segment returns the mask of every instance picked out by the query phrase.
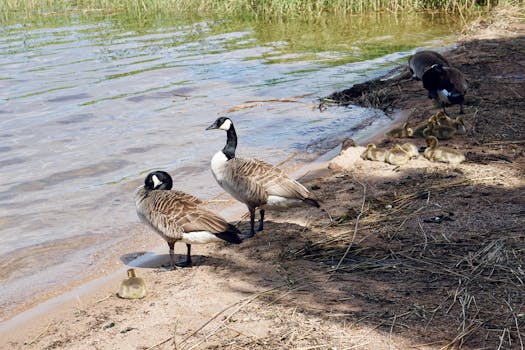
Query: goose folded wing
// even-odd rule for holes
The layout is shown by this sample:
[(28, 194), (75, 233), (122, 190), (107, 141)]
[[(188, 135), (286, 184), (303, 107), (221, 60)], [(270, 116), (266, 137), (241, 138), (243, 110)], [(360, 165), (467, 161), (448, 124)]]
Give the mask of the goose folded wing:
[(308, 197), (308, 192), (306, 188), (296, 181), (292, 179), (282, 170), (268, 163), (261, 161), (257, 161), (257, 166), (253, 166), (251, 177), (253, 181), (265, 191), (267, 195), (273, 195), (290, 198), (299, 198), (303, 199)]
[(195, 208), (195, 209), (183, 216), (179, 221), (181, 225), (184, 232), (189, 232), (206, 231), (212, 233), (220, 233), (226, 231), (228, 228), (228, 223), (222, 218), (216, 214), (204, 208)]

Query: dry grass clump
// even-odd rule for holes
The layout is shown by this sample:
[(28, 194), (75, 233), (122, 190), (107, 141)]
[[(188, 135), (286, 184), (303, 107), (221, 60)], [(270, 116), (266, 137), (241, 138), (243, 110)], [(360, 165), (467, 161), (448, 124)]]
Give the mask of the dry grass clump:
[[(523, 220), (512, 214), (520, 206), (519, 201), (509, 207), (508, 218), (492, 217), (489, 203), (503, 201), (508, 194), (499, 194), (491, 189), (480, 189), (474, 180), (467, 180), (462, 175), (438, 174), (414, 176), (403, 186), (399, 186), (396, 194), (389, 193), (365, 198), (364, 212), (359, 218), (355, 202), (347, 213), (334, 219), (333, 225), (349, 228), (333, 236), (314, 238), (303, 247), (290, 253), (290, 257), (312, 260), (333, 266), (339, 260), (339, 265), (332, 268), (331, 276), (334, 281), (345, 281), (350, 277), (354, 284), (359, 275), (378, 284), (391, 286), (389, 291), (368, 289), (364, 296), (367, 301), (366, 311), (349, 316), (348, 320), (356, 322), (363, 319), (373, 324), (385, 326), (392, 321), (413, 329), (415, 334), (429, 339), (428, 334), (437, 334), (431, 338), (445, 349), (459, 348), (463, 346), (489, 348), (524, 348), (525, 306), (525, 258)], [(465, 197), (467, 202), (489, 198), (485, 205), (481, 205), (481, 213), (460, 213), (464, 209), (456, 208), (458, 198)], [(349, 291), (349, 299), (360, 295), (359, 287)], [(447, 199), (453, 198), (453, 205), (446, 206)], [(360, 225), (356, 231), (356, 220)]]

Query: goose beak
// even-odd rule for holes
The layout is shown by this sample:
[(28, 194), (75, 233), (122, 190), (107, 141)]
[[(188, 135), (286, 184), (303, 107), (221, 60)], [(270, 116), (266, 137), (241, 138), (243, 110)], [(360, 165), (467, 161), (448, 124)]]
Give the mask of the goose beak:
[(213, 123), (208, 127), (204, 130), (209, 130), (218, 129), (218, 127), (215, 122)]

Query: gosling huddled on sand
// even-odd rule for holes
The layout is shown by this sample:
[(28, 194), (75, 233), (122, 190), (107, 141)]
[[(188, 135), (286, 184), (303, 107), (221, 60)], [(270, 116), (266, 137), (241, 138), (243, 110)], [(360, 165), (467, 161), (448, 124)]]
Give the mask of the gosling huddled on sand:
[(410, 159), (415, 158), (419, 155), (418, 148), (413, 144), (409, 142), (402, 145), (396, 144), (390, 149), (379, 148), (374, 144), (369, 144), (366, 149), (361, 155), (361, 159), (367, 160), (385, 162), (397, 166), (406, 164)]
[(464, 161), (465, 161), (465, 156), (460, 152), (454, 149), (449, 148), (441, 146), (438, 147), (438, 139), (434, 136), (430, 136), (426, 139), (428, 147), (424, 150), (424, 157), (431, 161), (442, 162), (456, 165)]
[(388, 131), (386, 134), (389, 139), (400, 138), (415, 138), (419, 137), (426, 138), (430, 136), (434, 136), (439, 140), (447, 140), (452, 138), (457, 135), (462, 135), (466, 133), (466, 128), (462, 117), (460, 115), (455, 119), (450, 119), (442, 110), (427, 119), (417, 124), (412, 129), (406, 121), (402, 127), (396, 127)]

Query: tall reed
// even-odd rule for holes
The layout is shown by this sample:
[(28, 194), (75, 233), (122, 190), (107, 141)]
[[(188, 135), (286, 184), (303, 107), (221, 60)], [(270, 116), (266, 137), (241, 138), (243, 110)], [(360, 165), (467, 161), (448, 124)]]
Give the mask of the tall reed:
[(256, 17), (265, 16), (306, 16), (313, 17), (328, 13), (350, 14), (374, 11), (403, 11), (440, 10), (456, 12), (463, 12), (475, 9), (491, 7), (500, 4), (523, 4), (524, 0), (382, 0), (0, 0), (0, 11), (4, 16), (8, 13), (41, 13), (79, 11), (124, 11), (141, 15), (156, 13), (178, 13), (197, 12), (205, 14), (242, 15)]

